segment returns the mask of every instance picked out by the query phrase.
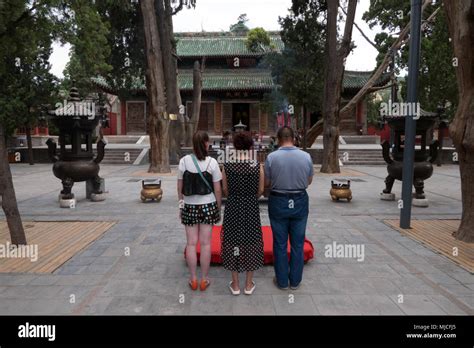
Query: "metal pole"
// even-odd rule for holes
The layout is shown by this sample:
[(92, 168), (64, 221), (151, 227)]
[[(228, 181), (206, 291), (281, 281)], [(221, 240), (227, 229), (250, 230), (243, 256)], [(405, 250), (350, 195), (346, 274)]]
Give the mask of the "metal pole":
[[(391, 93), (391, 102), (393, 103), (397, 102), (397, 87), (396, 87), (398, 82), (396, 81), (397, 77), (395, 75), (395, 59), (396, 55), (395, 50), (391, 50), (391, 58), (390, 69), (392, 73), (392, 78), (393, 78), (392, 82)], [(394, 143), (394, 138), (395, 134), (394, 130), (391, 126), (390, 129), (390, 140), (389, 138), (390, 147), (392, 150)]]
[[(412, 191), (415, 149), (416, 123), (414, 112), (417, 108), (406, 108), (413, 111), (413, 115), (406, 115), (405, 124), (405, 137), (403, 161), (402, 199), (403, 204), (400, 216), (400, 227), (404, 229), (410, 228), (412, 201)], [(411, 16), (410, 39), (409, 62), (407, 101), (412, 106), (419, 101), (417, 94), (420, 53), (421, 12), (422, 6), (422, 0), (411, 0)]]

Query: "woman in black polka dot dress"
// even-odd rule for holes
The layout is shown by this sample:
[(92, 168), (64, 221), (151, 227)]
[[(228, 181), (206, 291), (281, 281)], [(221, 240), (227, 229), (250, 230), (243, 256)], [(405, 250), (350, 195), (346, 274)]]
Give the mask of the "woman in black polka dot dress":
[(264, 185), (264, 174), (262, 166), (257, 162), (252, 160), (251, 152), (253, 141), (248, 133), (238, 133), (234, 138), (234, 145), (237, 155), (236, 160), (225, 162), (223, 173), (223, 190), (227, 198), (224, 212), (223, 229), (221, 237), (222, 241), (222, 253), (223, 267), (232, 272), (232, 280), (229, 285), (229, 289), (234, 296), (240, 294), (239, 278), (238, 273), (247, 272), (246, 283), (244, 289), (244, 293), (249, 295), (253, 293), (255, 286), (253, 279), (253, 272), (263, 266), (264, 258), (263, 243), (258, 198), (263, 193)]

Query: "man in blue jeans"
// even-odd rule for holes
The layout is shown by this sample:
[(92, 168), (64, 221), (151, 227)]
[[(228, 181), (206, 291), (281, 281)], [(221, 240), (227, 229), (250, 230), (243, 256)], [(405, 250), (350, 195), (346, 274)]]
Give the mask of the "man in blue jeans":
[[(265, 164), (265, 185), (271, 188), (268, 204), (269, 217), (273, 234), (273, 251), (275, 275), (274, 284), (283, 291), (289, 287), (294, 290), (298, 288), (302, 279), (304, 263), (304, 243), (307, 220), (309, 210), (308, 203), (307, 187), (311, 184), (314, 172), (313, 165), (310, 155), (294, 146), (294, 131), (289, 127), (281, 127), (277, 133), (279, 148), (268, 155)], [(288, 237), (290, 241), (291, 247), (290, 262), (287, 256)]]

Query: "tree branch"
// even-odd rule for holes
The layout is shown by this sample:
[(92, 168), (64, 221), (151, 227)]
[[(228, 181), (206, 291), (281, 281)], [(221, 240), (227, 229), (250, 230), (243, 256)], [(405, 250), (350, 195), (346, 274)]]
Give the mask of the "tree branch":
[(368, 90), (368, 93), (376, 92), (377, 91), (390, 88), (397, 85), (396, 83), (393, 83), (385, 86), (377, 87), (373, 87)]
[[(380, 48), (372, 41), (370, 39), (362, 30), (357, 24), (354, 20), (353, 24), (358, 30), (362, 36), (366, 39), (366, 41), (370, 44), (378, 51), (380, 51)], [(347, 18), (347, 13), (345, 9), (341, 6), (340, 7), (342, 11), (346, 16)]]
[[(372, 88), (390, 63), (392, 58), (391, 53), (396, 51), (400, 49), (405, 40), (405, 39), (410, 31), (410, 26), (411, 20), (402, 31), (398, 37), (394, 42), (388, 51), (385, 55), (383, 60), (372, 76), (369, 80), (359, 92), (341, 109), (340, 114), (342, 118), (348, 115), (362, 98), (367, 94), (370, 88)], [(431, 0), (425, 0), (422, 7), (422, 14), (431, 1)]]
[(172, 12), (170, 13), (173, 15), (177, 14), (180, 10), (181, 11), (184, 5), (184, 1), (182, 0), (180, 0), (179, 3), (178, 7), (174, 8)]
[(193, 6), (193, 4), (190, 0), (189, 2), (189, 4), (187, 0), (179, 0), (179, 4), (171, 13), (171, 15), (174, 15), (181, 11), (184, 7), (187, 4), (189, 9), (189, 6)]
[(352, 27), (354, 23), (357, 4), (357, 0), (349, 0), (348, 9), (348, 13), (347, 13), (342, 43), (339, 51), (340, 57), (344, 58), (347, 57), (350, 52), (351, 48)]
[[(433, 22), (434, 20), (434, 19), (438, 13), (440, 11), (441, 7), (439, 7), (424, 21), (423, 22), (421, 26), (421, 31), (423, 32), (429, 24)], [(404, 39), (402, 45), (406, 43), (407, 43), (409, 38), (408, 37)]]

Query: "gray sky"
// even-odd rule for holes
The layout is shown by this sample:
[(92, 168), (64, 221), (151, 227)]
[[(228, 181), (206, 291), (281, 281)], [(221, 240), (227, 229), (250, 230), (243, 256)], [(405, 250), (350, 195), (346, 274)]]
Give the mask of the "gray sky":
[[(278, 17), (287, 15), (292, 0), (197, 0), (196, 9), (186, 9), (177, 14), (174, 18), (174, 28), (176, 32), (191, 31), (228, 31), (230, 24), (235, 23), (239, 14), (246, 13), (249, 19), (248, 25), (250, 28), (257, 27), (262, 27), (267, 30), (279, 30)], [(346, 63), (346, 70), (371, 70), (375, 68), (376, 51), (362, 36), (354, 26), (352, 39), (357, 46), (349, 56)], [(61, 46), (56, 44), (50, 60), (52, 67), (51, 71), (58, 77), (62, 77), (64, 68), (69, 59), (69, 46)], [(369, 8), (370, 0), (359, 0), (355, 21), (368, 37), (373, 39), (377, 32), (370, 30), (366, 23), (361, 18), (363, 13)]]

